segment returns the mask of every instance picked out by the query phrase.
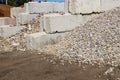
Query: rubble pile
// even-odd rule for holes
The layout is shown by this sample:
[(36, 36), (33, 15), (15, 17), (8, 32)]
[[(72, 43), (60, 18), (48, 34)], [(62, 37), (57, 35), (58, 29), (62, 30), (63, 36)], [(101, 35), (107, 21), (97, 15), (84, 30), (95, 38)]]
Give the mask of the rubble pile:
[(84, 26), (80, 26), (75, 29), (71, 32), (59, 43), (53, 46), (48, 46), (41, 51), (42, 52), (50, 54), (48, 53), (50, 53), (60, 56), (58, 57), (64, 60), (68, 60), (69, 62), (73, 62), (73, 61), (81, 63), (96, 64), (109, 64), (114, 66), (118, 66), (120, 63), (120, 8), (115, 8), (115, 9), (108, 11), (107, 11), (104, 13), (98, 14), (100, 15), (91, 20), (87, 22)]
[(0, 47), (0, 51), (5, 51), (20, 50), (25, 51), (27, 49), (25, 43), (25, 38), (27, 34), (36, 33), (34, 32), (39, 32), (40, 28), (40, 21), (39, 23), (40, 14), (39, 16), (30, 21), (31, 22), (27, 25), (26, 25), (24, 29), (22, 29), (20, 33), (16, 33), (18, 34), (12, 36), (8, 38), (4, 38), (0, 37), (0, 45), (1, 43)]

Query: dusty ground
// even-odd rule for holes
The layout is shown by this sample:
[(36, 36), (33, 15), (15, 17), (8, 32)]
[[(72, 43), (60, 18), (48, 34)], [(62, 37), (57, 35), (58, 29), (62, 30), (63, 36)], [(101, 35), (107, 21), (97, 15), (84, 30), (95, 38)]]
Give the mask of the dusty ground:
[(82, 64), (84, 65), (79, 66), (76, 64), (75, 63), (69, 64), (67, 62), (63, 65), (64, 64), (60, 64), (60, 60), (58, 60), (56, 59), (54, 63), (50, 60), (54, 59), (54, 56), (48, 55), (38, 54), (34, 54), (38, 52), (34, 52), (28, 51), (22, 52), (18, 51), (15, 51), (11, 52), (0, 52), (0, 80), (120, 80), (120, 67), (116, 67), (111, 74), (109, 74), (105, 75), (106, 70), (110, 68), (112, 66), (105, 65), (101, 67), (98, 67), (97, 65), (93, 66), (89, 65)]

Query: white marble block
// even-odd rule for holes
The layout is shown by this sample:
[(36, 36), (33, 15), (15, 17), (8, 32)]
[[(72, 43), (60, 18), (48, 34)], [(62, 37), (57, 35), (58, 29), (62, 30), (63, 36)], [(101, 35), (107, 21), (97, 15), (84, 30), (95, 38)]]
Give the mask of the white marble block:
[(45, 47), (45, 46), (54, 44), (58, 43), (61, 39), (62, 37), (66, 35), (66, 33), (61, 33), (51, 34), (47, 34), (44, 32), (40, 32), (38, 33), (28, 34), (26, 37), (26, 45), (28, 49), (32, 49), (39, 50), (41, 48)]
[(47, 14), (43, 16), (39, 19), (43, 19), (39, 21), (42, 21), (40, 25), (42, 28), (43, 26), (43, 30), (47, 33), (48, 33), (63, 32), (72, 30), (73, 29), (83, 23), (83, 17), (81, 15), (77, 15), (65, 14), (64, 15), (58, 14)]
[(0, 36), (5, 38), (10, 37), (13, 35), (15, 35), (15, 34), (20, 32), (24, 27), (25, 26), (17, 26), (11, 27), (8, 25), (2, 25), (4, 26), (0, 26)]

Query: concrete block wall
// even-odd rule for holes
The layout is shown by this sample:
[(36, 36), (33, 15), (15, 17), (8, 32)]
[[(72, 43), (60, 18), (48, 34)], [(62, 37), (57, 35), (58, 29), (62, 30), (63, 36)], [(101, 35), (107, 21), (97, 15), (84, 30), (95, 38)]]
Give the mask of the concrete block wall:
[[(48, 45), (59, 42), (60, 39), (66, 35), (68, 34), (66, 33), (72, 30), (76, 27), (82, 25), (83, 25), (88, 21), (92, 19), (93, 17), (97, 15), (98, 14), (91, 14), (93, 12), (101, 12), (112, 9), (113, 8), (118, 7), (120, 4), (120, 0), (87, 0), (65, 0), (65, 3), (53, 3), (55, 2), (49, 3), (50, 2), (36, 3), (35, 2), (27, 3), (25, 5), (25, 10), (27, 14), (24, 15), (43, 13), (50, 13), (44, 15), (40, 18), (40, 25), (41, 29), (39, 33), (28, 34), (26, 37), (26, 45), (28, 49), (39, 49), (47, 45)], [(30, 20), (31, 19), (30, 16), (26, 16), (26, 17), (21, 18), (21, 24), (27, 24), (27, 22), (26, 18)], [(61, 11), (65, 12), (65, 14), (54, 13), (52, 12), (63, 12)], [(79, 13), (86, 14), (90, 14), (92, 15), (82, 15)], [(63, 6), (64, 4), (64, 8), (63, 10)], [(25, 14), (21, 14), (22, 16)], [(50, 12), (51, 12), (53, 13), (51, 14)], [(62, 4), (62, 8), (61, 6)]]

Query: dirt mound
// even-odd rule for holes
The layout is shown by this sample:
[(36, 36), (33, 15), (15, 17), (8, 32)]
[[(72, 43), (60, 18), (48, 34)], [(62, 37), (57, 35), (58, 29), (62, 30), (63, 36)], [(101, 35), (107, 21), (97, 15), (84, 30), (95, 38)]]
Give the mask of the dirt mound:
[(60, 54), (61, 58), (65, 59), (69, 61), (76, 61), (84, 63), (92, 64), (96, 63), (101, 64), (101, 63), (110, 64), (114, 66), (116, 66), (120, 64), (120, 8), (116, 8), (116, 9), (111, 10), (101, 14), (95, 18), (90, 21), (89, 21), (83, 26), (78, 27), (71, 32), (71, 33), (58, 44), (53, 46), (48, 46), (48, 48), (44, 48), (46, 49), (42, 51), (46, 53)]
[[(105, 75), (106, 70), (107, 72), (110, 67), (111, 70), (111, 66), (105, 66), (99, 67), (96, 65), (97, 66), (88, 65), (82, 64), (84, 65), (78, 66), (79, 65), (75, 64), (76, 63), (70, 64), (67, 62), (63, 64), (61, 64), (61, 61), (53, 56), (52, 55), (48, 55), (38, 54), (37, 52), (29, 51), (22, 52), (20, 51), (14, 51), (12, 52), (0, 52), (0, 80), (119, 80), (120, 78), (120, 73), (119, 75), (120, 69), (119, 67), (114, 68), (112, 72), (111, 73), (115, 75), (108, 74), (110, 73), (106, 74)], [(54, 61), (51, 60), (55, 59), (54, 60)]]

